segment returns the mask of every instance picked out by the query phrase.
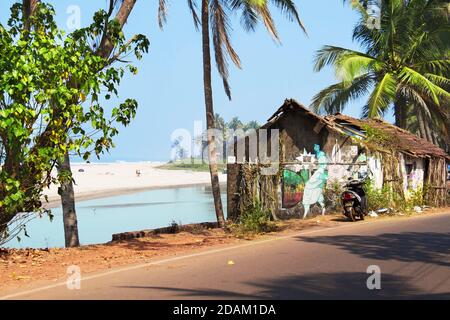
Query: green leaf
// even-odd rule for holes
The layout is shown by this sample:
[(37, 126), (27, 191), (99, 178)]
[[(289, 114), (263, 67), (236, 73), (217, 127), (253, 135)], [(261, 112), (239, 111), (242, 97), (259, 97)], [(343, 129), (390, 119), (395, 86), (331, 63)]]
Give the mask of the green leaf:
[(397, 83), (395, 79), (390, 73), (386, 73), (382, 78), (380, 82), (376, 85), (374, 90), (370, 96), (368, 103), (367, 110), (367, 116), (370, 118), (377, 118), (382, 117), (383, 112), (388, 108), (390, 104), (394, 101), (396, 92), (396, 87)]

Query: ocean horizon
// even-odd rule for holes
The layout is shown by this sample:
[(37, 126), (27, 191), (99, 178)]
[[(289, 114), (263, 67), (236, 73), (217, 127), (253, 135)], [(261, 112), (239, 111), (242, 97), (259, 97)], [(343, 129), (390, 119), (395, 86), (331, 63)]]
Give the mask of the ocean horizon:
[(72, 164), (103, 164), (126, 163), (160, 163), (158, 162), (166, 163), (170, 161), (170, 158), (163, 159), (159, 158), (131, 157), (110, 157), (104, 156), (106, 157), (98, 159), (93, 157), (87, 161), (83, 160), (82, 157), (74, 156), (70, 158)]

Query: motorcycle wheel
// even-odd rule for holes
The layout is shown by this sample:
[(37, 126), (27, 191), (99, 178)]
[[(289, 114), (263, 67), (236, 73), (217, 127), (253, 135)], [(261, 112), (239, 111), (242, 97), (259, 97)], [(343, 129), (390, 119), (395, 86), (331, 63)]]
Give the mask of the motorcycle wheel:
[(357, 221), (356, 220), (355, 215), (356, 213), (353, 207), (346, 207), (345, 209), (347, 218), (353, 222)]
[(359, 207), (358, 206), (356, 210), (360, 220), (364, 220), (364, 215), (363, 210)]

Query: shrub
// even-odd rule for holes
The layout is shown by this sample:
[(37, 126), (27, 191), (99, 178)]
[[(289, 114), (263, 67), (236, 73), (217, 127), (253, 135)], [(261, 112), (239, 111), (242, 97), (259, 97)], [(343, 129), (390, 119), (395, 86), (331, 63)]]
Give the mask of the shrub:
[(388, 187), (384, 186), (380, 189), (376, 188), (372, 180), (370, 180), (365, 184), (364, 189), (366, 194), (367, 204), (369, 210), (375, 210), (383, 208), (389, 208), (391, 204), (392, 194), (391, 190)]
[(173, 220), (169, 226), (168, 232), (171, 234), (175, 234), (179, 232), (180, 232), (181, 223), (182, 222), (178, 223), (177, 222)]
[(406, 198), (398, 193), (391, 190), (388, 186), (384, 186), (380, 189), (375, 188), (373, 182), (369, 181), (364, 187), (368, 204), (368, 210), (375, 210), (383, 208), (393, 208), (399, 211), (412, 211), (415, 206), (423, 206), (425, 203), (424, 198), (425, 190), (424, 188), (410, 189), (407, 191), (408, 195)]
[(424, 189), (422, 188), (418, 188), (414, 190), (409, 190), (408, 206), (412, 208), (415, 206), (422, 206), (425, 204), (424, 195)]
[(344, 189), (342, 185), (339, 181), (335, 180), (330, 182), (329, 182), (325, 188), (324, 193), (325, 199), (325, 203), (327, 211), (331, 211), (338, 212), (342, 211), (341, 194), (343, 193)]
[(250, 206), (245, 210), (243, 212), (240, 217), (239, 224), (239, 229), (244, 233), (255, 233), (255, 234), (267, 232), (272, 230), (272, 225), (270, 221), (271, 215), (270, 210), (264, 209), (259, 202), (255, 202), (254, 204)]

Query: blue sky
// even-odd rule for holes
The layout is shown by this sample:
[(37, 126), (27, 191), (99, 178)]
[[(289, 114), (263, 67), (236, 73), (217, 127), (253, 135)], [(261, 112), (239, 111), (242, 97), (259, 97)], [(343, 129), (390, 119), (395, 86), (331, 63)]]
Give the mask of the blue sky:
[[(141, 61), (134, 63), (139, 69), (138, 76), (126, 76), (119, 89), (120, 99), (134, 98), (140, 103), (136, 118), (130, 126), (121, 129), (119, 136), (115, 139), (116, 148), (103, 157), (101, 161), (114, 161), (118, 160), (133, 161), (141, 160), (158, 161), (167, 160), (170, 156), (171, 134), (175, 129), (184, 128), (193, 132), (194, 120), (204, 121), (204, 111), (202, 73), (201, 34), (195, 31), (185, 0), (174, 0), (170, 1), (168, 22), (162, 32), (157, 25), (157, 1), (139, 0), (124, 30), (126, 34), (144, 33), (150, 40), (150, 51)], [(242, 61), (243, 69), (239, 70), (230, 66), (230, 80), (233, 98), (230, 103), (224, 93), (220, 79), (215, 72), (213, 83), (215, 110), (227, 120), (237, 116), (244, 121), (256, 120), (262, 123), (282, 104), (285, 98), (294, 98), (307, 106), (319, 90), (335, 82), (333, 70), (329, 69), (317, 74), (313, 70), (314, 52), (326, 44), (358, 49), (358, 45), (352, 42), (352, 29), (357, 20), (356, 13), (340, 0), (300, 0), (295, 2), (299, 9), (301, 17), (308, 30), (308, 38), (303, 34), (298, 26), (276, 12), (274, 16), (283, 44), (278, 46), (268, 34), (263, 26), (259, 26), (256, 33), (246, 33), (241, 27), (237, 18), (233, 19), (233, 43)], [(59, 26), (67, 30), (67, 8), (71, 5), (78, 5), (81, 9), (81, 22), (82, 26), (90, 24), (93, 12), (108, 5), (106, 0), (51, 0), (56, 9)], [(0, 22), (5, 23), (13, 0), (1, 1)], [(348, 106), (344, 112), (358, 118), (363, 101), (358, 101)]]

